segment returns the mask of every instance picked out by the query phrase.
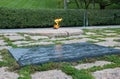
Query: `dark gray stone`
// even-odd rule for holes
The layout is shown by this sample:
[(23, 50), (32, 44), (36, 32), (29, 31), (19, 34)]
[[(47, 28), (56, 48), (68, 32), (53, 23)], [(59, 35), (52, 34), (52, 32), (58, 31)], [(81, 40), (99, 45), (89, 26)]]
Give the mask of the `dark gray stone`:
[(65, 44), (61, 45), (49, 46), (31, 47), (33, 48), (15, 48), (9, 49), (9, 50), (11, 54), (21, 66), (23, 66), (33, 64), (41, 64), (49, 62), (58, 62), (67, 61), (65, 62), (73, 61), (82, 60), (80, 59), (95, 57), (107, 55), (114, 54), (120, 54), (120, 50), (119, 49), (115, 49), (107, 47), (97, 45), (88, 43), (74, 43), (72, 44)]

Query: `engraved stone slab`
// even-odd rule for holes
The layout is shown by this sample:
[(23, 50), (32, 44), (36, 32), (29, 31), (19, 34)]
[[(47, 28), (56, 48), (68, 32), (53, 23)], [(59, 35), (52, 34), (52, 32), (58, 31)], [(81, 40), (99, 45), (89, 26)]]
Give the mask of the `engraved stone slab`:
[(41, 64), (49, 62), (58, 62), (67, 61), (65, 62), (77, 61), (85, 58), (89, 58), (101, 56), (113, 54), (120, 54), (120, 50), (119, 49), (115, 49), (107, 47), (97, 45), (88, 43), (74, 43), (72, 44), (68, 44), (49, 46), (43, 46), (28, 48), (15, 48), (9, 49), (9, 50), (11, 54), (21, 66), (23, 66), (33, 64)]

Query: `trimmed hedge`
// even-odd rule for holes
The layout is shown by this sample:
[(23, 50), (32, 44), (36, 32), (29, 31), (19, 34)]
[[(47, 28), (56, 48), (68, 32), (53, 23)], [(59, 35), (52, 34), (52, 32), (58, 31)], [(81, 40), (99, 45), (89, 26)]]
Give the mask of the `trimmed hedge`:
[(57, 18), (61, 18), (62, 16), (63, 20), (60, 24), (62, 25), (60, 26), (76, 26), (83, 25), (82, 23), (83, 15), (83, 11), (73, 10), (44, 10), (40, 9), (42, 10), (38, 10), (22, 9), (14, 9), (0, 8), (0, 28), (30, 28), (45, 27), (53, 27), (54, 23), (54, 19)]
[[(4, 8), (0, 8), (0, 28), (32, 28), (49, 27), (53, 27), (54, 23), (54, 19), (57, 18), (61, 18), (62, 16), (63, 20), (60, 24), (62, 27), (73, 26), (83, 26), (84, 10), (79, 10), (75, 9), (65, 10), (61, 9), (57, 10), (52, 10), (48, 9), (46, 10), (40, 9), (40, 10), (24, 9), (12, 9)], [(89, 21), (89, 25), (101, 25), (120, 24), (120, 18), (114, 18), (114, 15), (115, 13), (120, 14), (120, 10), (102, 10), (104, 11), (96, 10), (88, 10)]]
[(88, 10), (89, 21), (89, 25), (120, 25), (120, 10), (114, 10), (116, 9), (112, 10)]

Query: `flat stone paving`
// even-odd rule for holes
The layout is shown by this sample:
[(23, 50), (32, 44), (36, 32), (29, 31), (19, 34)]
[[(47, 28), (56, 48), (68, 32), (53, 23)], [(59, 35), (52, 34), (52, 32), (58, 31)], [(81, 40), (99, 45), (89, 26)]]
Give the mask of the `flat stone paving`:
[(18, 79), (19, 75), (16, 73), (7, 71), (7, 67), (0, 67), (0, 79)]
[(67, 75), (60, 70), (48, 70), (50, 71), (38, 72), (37, 72), (31, 75), (32, 77), (32, 79), (72, 79), (72, 77)]
[[(68, 37), (69, 34), (70, 36), (70, 33), (67, 33), (64, 29), (63, 31), (65, 32), (61, 32), (61, 31), (57, 32), (57, 33), (61, 33), (62, 36), (63, 34), (67, 35), (67, 38), (71, 37), (71, 39), (67, 40), (63, 38), (59, 37), (61, 38), (58, 38), (54, 37), (58, 35), (54, 32), (50, 33), (46, 32), (51, 29), (53, 30), (49, 31), (50, 32), (56, 29), (51, 28), (47, 29), (43, 30), (43, 28), (41, 32), (41, 29), (10, 29), (6, 30), (0, 29), (0, 40), (2, 40), (0, 47), (0, 51), (1, 50), (5, 48), (9, 49), (10, 48), (13, 46), (7, 46), (6, 47), (7, 43), (2, 41), (5, 40), (1, 37), (4, 36), (21, 36), (18, 32), (25, 34), (21, 37), (24, 37), (25, 39), (20, 40), (20, 39), (13, 41), (13, 44), (17, 45), (20, 46), (18, 45), (25, 46), (23, 45), (29, 46), (29, 43), (34, 43), (38, 42), (38, 39), (36, 39), (36, 41), (26, 39), (25, 37), (27, 36), (30, 37), (34, 36), (33, 37), (33, 38), (37, 36), (41, 36), (40, 33), (43, 32), (43, 36), (44, 35), (48, 37), (48, 40), (40, 40), (40, 42), (45, 42), (43, 41), (47, 42), (45, 41), (50, 42), (52, 42), (57, 40), (64, 41), (63, 43), (67, 43), (71, 44), (69, 43), (85, 42), (89, 40), (94, 40), (90, 38), (87, 37), (90, 36), (98, 36), (97, 39), (105, 40), (106, 41), (101, 41), (96, 43), (96, 44), (106, 46), (111, 46), (117, 49), (120, 49), (120, 42), (113, 41), (116, 39), (120, 39), (120, 31), (118, 34), (116, 31), (112, 30), (108, 30), (108, 29), (101, 33), (101, 35), (96, 34), (98, 33), (90, 32), (86, 33), (86, 35), (80, 33), (80, 35), (76, 33), (76, 34)], [(95, 78), (96, 79), (120, 79), (120, 68), (114, 68), (112, 69), (106, 69), (99, 71), (97, 71), (92, 73)], [(5, 70), (7, 69), (3, 67), (0, 67), (0, 79), (17, 79), (18, 77), (18, 73), (17, 76), (12, 74), (14, 73), (13, 72), (9, 72)], [(56, 73), (57, 73), (57, 77), (60, 73), (63, 73), (64, 74), (64, 73), (60, 71), (59, 73), (57, 72), (54, 73), (54, 70), (52, 70), (49, 72), (45, 71), (48, 73), (43, 73), (45, 75), (43, 76), (42, 77), (42, 79), (46, 79), (50, 78), (53, 79), (56, 78), (52, 76)], [(114, 26), (104, 27), (100, 27), (96, 26), (98, 27), (82, 27), (83, 30), (84, 29), (90, 29), (95, 30), (93, 29), (108, 28), (120, 28), (120, 26)], [(31, 76), (33, 79), (35, 78), (37, 79), (41, 78), (40, 76), (39, 78), (39, 74), (41, 74), (42, 72), (36, 72), (35, 74), (31, 74)], [(88, 65), (88, 69), (90, 64), (90, 63), (86, 63), (84, 64), (80, 64), (76, 66), (79, 69), (83, 67), (84, 68), (83, 66), (85, 66), (85, 69)], [(67, 75), (66, 74), (60, 77), (59, 75), (58, 79), (62, 79), (66, 78)], [(102, 65), (105, 64), (107, 64), (107, 61), (103, 61), (103, 64), (102, 62), (98, 63), (98, 64), (102, 63)], [(106, 38), (101, 38), (101, 36), (104, 36), (102, 35), (106, 35)], [(53, 34), (53, 35), (50, 35), (50, 37), (46, 35), (46, 33), (49, 34)], [(75, 34), (72, 32), (74, 31), (74, 27), (73, 29), (71, 26), (71, 28), (73, 31), (71, 31), (71, 33)], [(2, 62), (2, 57), (0, 54), (0, 59)], [(91, 63), (91, 64), (95, 64), (96, 67), (97, 64), (95, 63)], [(49, 75), (49, 73), (53, 73), (53, 75)], [(75, 28), (76, 29), (81, 29), (82, 28)], [(61, 30), (63, 29), (65, 28), (61, 28)], [(69, 31), (69, 30), (70, 29), (66, 30)], [(67, 79), (69, 79), (68, 76)], [(72, 79), (71, 76), (70, 79)], [(80, 32), (82, 31), (77, 31)], [(100, 61), (95, 61), (98, 62)], [(58, 37), (59, 36), (60, 36), (59, 34)], [(117, 44), (117, 48), (116, 46)], [(57, 71), (59, 71), (58, 69)], [(15, 72), (14, 74), (16, 74)], [(24, 42), (25, 41), (27, 42)]]
[(3, 42), (5, 41), (0, 39), (0, 46), (4, 46), (8, 43), (5, 42)]
[(10, 39), (11, 41), (24, 40), (25, 38), (19, 35), (20, 36), (5, 36), (5, 37)]
[(90, 63), (80, 64), (76, 66), (75, 67), (75, 68), (80, 70), (81, 69), (86, 69), (96, 66), (101, 66), (101, 67), (107, 64), (112, 64), (112, 62), (104, 61), (97, 61), (93, 63)]
[(60, 29), (47, 28), (41, 29), (43, 28), (39, 29), (18, 29), (20, 30), (16, 29), (18, 30), (14, 29), (8, 30), (2, 30), (4, 29), (0, 30), (1, 33), (4, 33), (9, 32), (7, 33), (12, 32), (19, 32), (26, 33), (35, 34), (39, 34), (52, 37), (59, 36), (64, 36), (75, 35), (79, 35), (83, 33), (83, 31), (79, 28), (80, 29), (76, 28), (58, 28)]
[(115, 68), (113, 69), (106, 69), (99, 71), (94, 72), (92, 73), (95, 78), (98, 79), (120, 79), (120, 68)]
[(45, 39), (50, 39), (46, 36), (31, 36), (30, 38), (34, 40), (38, 40)]

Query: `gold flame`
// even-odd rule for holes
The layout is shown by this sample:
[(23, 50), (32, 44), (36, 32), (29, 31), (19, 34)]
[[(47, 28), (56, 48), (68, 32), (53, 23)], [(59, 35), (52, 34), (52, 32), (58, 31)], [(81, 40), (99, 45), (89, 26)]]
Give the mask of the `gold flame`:
[(62, 18), (58, 18), (53, 21), (57, 24), (54, 24), (54, 28), (57, 29), (60, 27), (59, 22), (63, 21), (62, 20)]

